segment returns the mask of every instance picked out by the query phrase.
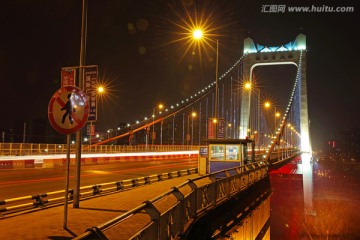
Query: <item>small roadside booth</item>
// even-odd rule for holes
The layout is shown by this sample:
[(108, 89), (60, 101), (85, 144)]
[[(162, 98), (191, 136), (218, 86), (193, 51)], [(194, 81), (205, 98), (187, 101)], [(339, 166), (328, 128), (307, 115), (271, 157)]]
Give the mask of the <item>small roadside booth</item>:
[(208, 146), (200, 147), (199, 164), (198, 168), (200, 174), (206, 174), (215, 172), (226, 169), (242, 166), (253, 161), (255, 153), (254, 150), (254, 143), (252, 140), (244, 139), (207, 139)]

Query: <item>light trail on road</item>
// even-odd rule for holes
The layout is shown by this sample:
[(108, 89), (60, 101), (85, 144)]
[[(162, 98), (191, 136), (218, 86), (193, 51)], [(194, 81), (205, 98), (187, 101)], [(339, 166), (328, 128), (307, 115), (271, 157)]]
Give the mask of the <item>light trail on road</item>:
[[(86, 165), (82, 166), (81, 181), (81, 186), (87, 186), (91, 185), (117, 181), (156, 174), (180, 170), (197, 167), (197, 161), (195, 160), (174, 159), (168, 160), (162, 160), (132, 161), (124, 162), (120, 162), (108, 164)], [(62, 168), (45, 169), (39, 168), (35, 168), (31, 169), (8, 169), (0, 170), (0, 200), (18, 197), (28, 195), (37, 195), (52, 191), (60, 190), (64, 189), (65, 183), (65, 177), (66, 169)], [(74, 187), (71, 180), (75, 177), (72, 173), (75, 167), (71, 166), (70, 171), (70, 188)]]

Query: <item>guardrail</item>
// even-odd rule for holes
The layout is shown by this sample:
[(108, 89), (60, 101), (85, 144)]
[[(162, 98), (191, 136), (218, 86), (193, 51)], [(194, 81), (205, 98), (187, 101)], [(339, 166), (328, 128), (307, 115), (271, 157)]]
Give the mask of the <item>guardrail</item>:
[[(93, 146), (89, 147), (89, 145), (82, 145), (82, 153), (115, 153), (124, 152), (122, 153), (131, 152), (157, 152), (176, 151), (180, 151), (199, 150), (199, 146), (187, 145), (122, 145), (101, 145)], [(47, 144), (25, 143), (0, 143), (0, 155), (7, 156), (39, 155), (60, 154), (66, 154), (67, 151), (66, 144)], [(70, 148), (70, 152), (74, 155), (76, 149), (75, 144), (71, 144)]]
[[(191, 168), (191, 169), (175, 171), (166, 173), (158, 174), (137, 178), (113, 182), (98, 184), (90, 186), (86, 186), (80, 187), (80, 196), (82, 199), (87, 198), (118, 191), (124, 190), (143, 185), (149, 184), (160, 181), (173, 178), (197, 173), (198, 172), (197, 168)], [(26, 196), (4, 200), (0, 200), (0, 205), (6, 206), (1, 208), (0, 209), (0, 215), (6, 215), (3, 213), (10, 214), (16, 212), (27, 210), (35, 208), (42, 208), (57, 204), (61, 204), (65, 202), (65, 190), (61, 190), (59, 191), (55, 191), (42, 194)], [(70, 202), (73, 198), (73, 189), (70, 188), (68, 198)]]
[(144, 215), (144, 211), (149, 215), (150, 219), (145, 226), (128, 239), (174, 239), (182, 235), (191, 224), (193, 220), (211, 210), (228, 199), (251, 186), (258, 181), (268, 176), (268, 162), (258, 162), (250, 164), (221, 171), (189, 180), (175, 187), (163, 194), (148, 201), (122, 215), (100, 225), (88, 229), (85, 233), (74, 238), (78, 240), (83, 239), (108, 239), (106, 235), (117, 234), (122, 233), (121, 226), (126, 227), (126, 222), (139, 216)]

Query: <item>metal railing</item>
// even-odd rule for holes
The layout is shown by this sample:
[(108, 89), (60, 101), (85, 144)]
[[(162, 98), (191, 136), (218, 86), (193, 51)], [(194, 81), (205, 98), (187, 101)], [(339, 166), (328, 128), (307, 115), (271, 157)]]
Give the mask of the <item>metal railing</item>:
[(268, 176), (268, 166), (267, 162), (257, 162), (240, 167), (224, 170), (189, 180), (175, 187), (163, 194), (148, 201), (118, 217), (95, 227), (89, 229), (83, 234), (73, 239), (108, 239), (106, 235), (111, 235), (111, 232), (121, 233), (121, 226), (126, 224), (129, 219), (138, 217), (146, 213), (150, 216), (150, 220), (139, 231), (129, 238), (127, 235), (126, 238), (133, 239), (173, 239), (183, 234), (195, 218), (211, 210), (217, 206), (240, 192), (245, 190), (258, 181)]
[[(143, 185), (145, 185), (164, 180), (187, 175), (194, 174), (198, 172), (197, 168), (191, 168), (191, 169), (175, 171), (166, 173), (156, 174), (148, 176), (137, 178), (93, 185), (80, 187), (80, 196), (82, 199), (118, 191), (124, 190)], [(65, 201), (65, 190), (61, 190), (35, 195), (23, 196), (21, 197), (3, 200), (0, 200), (0, 206), (3, 205), (0, 209), (0, 214), (10, 214), (16, 212), (27, 210), (35, 208), (42, 208), (57, 204), (63, 204)], [(70, 188), (68, 198), (70, 202), (73, 198), (73, 189)]]
[[(199, 146), (185, 145), (101, 145), (93, 146), (89, 147), (89, 145), (82, 145), (82, 153), (108, 153), (131, 152), (157, 152), (176, 151), (180, 151), (199, 150)], [(48, 144), (26, 143), (0, 143), (0, 155), (7, 156), (39, 155), (60, 154), (66, 154), (67, 149), (65, 144)], [(71, 154), (76, 152), (75, 144), (71, 144), (70, 149)]]

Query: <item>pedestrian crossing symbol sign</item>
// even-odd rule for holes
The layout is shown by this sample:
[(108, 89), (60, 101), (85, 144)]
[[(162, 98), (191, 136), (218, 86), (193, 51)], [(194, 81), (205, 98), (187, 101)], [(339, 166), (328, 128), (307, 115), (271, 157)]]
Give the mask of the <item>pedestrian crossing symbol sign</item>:
[(48, 110), (48, 117), (51, 124), (54, 129), (58, 132), (62, 134), (70, 134), (75, 132), (83, 127), (87, 121), (89, 116), (89, 106), (88, 101), (86, 96), (79, 88), (72, 86), (65, 86), (56, 91), (52, 97), (49, 103)]

